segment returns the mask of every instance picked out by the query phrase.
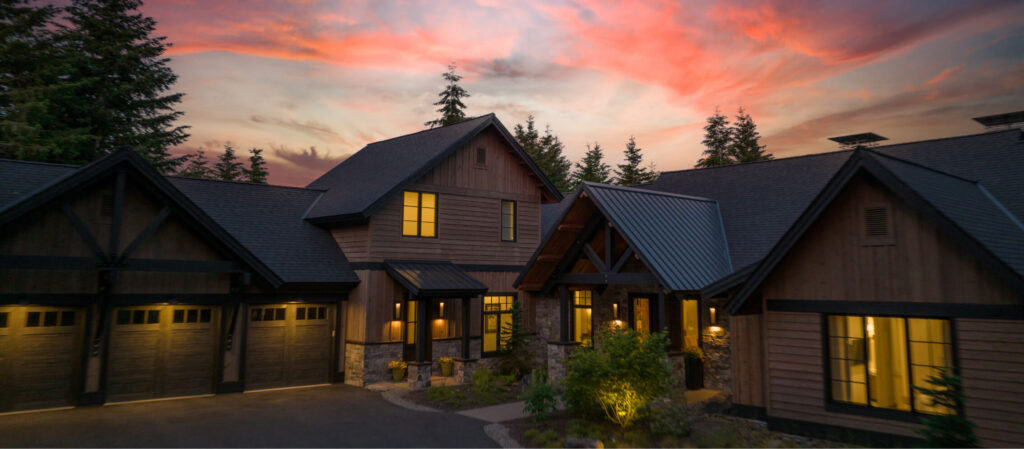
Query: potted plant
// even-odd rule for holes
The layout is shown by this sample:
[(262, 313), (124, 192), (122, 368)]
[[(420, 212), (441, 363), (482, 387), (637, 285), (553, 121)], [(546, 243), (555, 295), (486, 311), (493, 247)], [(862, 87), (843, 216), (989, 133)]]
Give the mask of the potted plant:
[(445, 377), (449, 377), (453, 375), (454, 358), (448, 357), (441, 357), (438, 362), (440, 366), (441, 370), (441, 375)]
[(687, 390), (697, 390), (704, 388), (704, 373), (703, 369), (704, 359), (704, 355), (702, 351), (699, 347), (688, 347), (683, 349), (685, 365), (685, 381)]
[(393, 381), (400, 381), (405, 378), (407, 366), (406, 362), (399, 360), (393, 360), (388, 363), (388, 367), (391, 371), (393, 376)]

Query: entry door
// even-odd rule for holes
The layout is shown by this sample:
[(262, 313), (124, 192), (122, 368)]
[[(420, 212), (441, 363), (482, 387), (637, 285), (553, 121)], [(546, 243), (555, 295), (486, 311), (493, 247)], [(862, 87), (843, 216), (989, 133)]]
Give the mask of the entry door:
[(85, 312), (76, 308), (15, 306), (0, 308), (0, 387), (0, 412), (19, 410), (39, 409), (73, 405), (79, 380), (84, 319)]
[(404, 330), (405, 336), (403, 348), (403, 358), (407, 361), (415, 361), (416, 355), (416, 348), (415, 344), (416, 340), (417, 313), (417, 309), (420, 303), (416, 300), (407, 300), (406, 307), (405, 329)]
[(649, 333), (651, 329), (651, 320), (652, 316), (650, 308), (650, 298), (646, 296), (635, 295), (631, 295), (631, 323), (634, 330), (641, 332), (645, 332)]

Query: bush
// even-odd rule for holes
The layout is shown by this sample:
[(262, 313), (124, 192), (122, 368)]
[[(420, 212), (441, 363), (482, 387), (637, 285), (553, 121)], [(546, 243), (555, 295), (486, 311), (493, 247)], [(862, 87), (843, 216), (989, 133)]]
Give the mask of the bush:
[(467, 403), (469, 399), (468, 396), (458, 389), (450, 386), (433, 386), (428, 389), (426, 395), (428, 401), (435, 403), (444, 403), (452, 406), (459, 407)]
[(489, 368), (482, 366), (474, 371), (472, 375), (472, 384), (470, 390), (479, 400), (487, 404), (493, 404), (505, 401), (512, 397), (509, 386), (515, 379), (511, 376), (503, 376), (494, 374)]
[(964, 409), (965, 397), (962, 390), (960, 377), (947, 370), (941, 370), (938, 374), (927, 379), (934, 388), (925, 388), (914, 386), (914, 390), (926, 395), (929, 399), (929, 404), (934, 407), (944, 407), (950, 414), (928, 415), (922, 418), (923, 428), (916, 431), (925, 439), (926, 447), (978, 447), (979, 442), (974, 432), (974, 424), (965, 418), (960, 412)]
[(652, 434), (680, 438), (687, 437), (690, 433), (690, 417), (687, 409), (685, 405), (677, 405), (667, 400), (656, 400), (651, 403), (646, 411), (646, 417), (649, 428)]
[(535, 422), (543, 422), (547, 420), (556, 407), (556, 402), (557, 393), (554, 387), (549, 383), (546, 371), (542, 370), (533, 371), (530, 384), (521, 396), (525, 403), (524, 408), (524, 412), (531, 414)]
[(566, 366), (567, 373), (563, 381), (564, 390), (563, 399), (572, 412), (583, 416), (596, 417), (602, 410), (607, 418), (624, 428), (629, 426), (637, 417), (640, 410), (652, 400), (667, 393), (671, 382), (671, 371), (667, 362), (666, 345), (667, 341), (665, 333), (643, 334), (627, 328), (611, 328), (601, 332), (593, 345), (583, 345), (571, 354)]
[(560, 436), (556, 431), (549, 429), (542, 432), (536, 429), (530, 429), (523, 433), (525, 438), (536, 447), (550, 447), (559, 448), (563, 446)]
[(691, 430), (691, 438), (696, 446), (702, 448), (741, 448), (749, 446), (742, 436), (742, 433), (736, 424), (729, 422), (708, 422)]

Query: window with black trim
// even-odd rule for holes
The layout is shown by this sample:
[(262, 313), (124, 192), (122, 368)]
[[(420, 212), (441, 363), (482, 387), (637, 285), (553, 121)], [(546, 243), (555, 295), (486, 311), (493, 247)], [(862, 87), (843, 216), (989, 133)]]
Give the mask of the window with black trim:
[(178, 309), (174, 310), (172, 319), (173, 323), (206, 323), (210, 322), (212, 314), (210, 308), (193, 308), (191, 309)]
[(250, 321), (281, 321), (286, 319), (286, 309), (283, 307), (263, 307), (261, 308), (253, 308), (250, 312)]
[(154, 324), (158, 324), (160, 319), (160, 311), (157, 309), (152, 309), (148, 310), (144, 309), (136, 309), (132, 310), (126, 309), (122, 309), (117, 311), (116, 324), (121, 325), (131, 325)]
[(7, 328), (8, 326), (8, 313), (6, 312), (0, 312), (0, 328)]
[(403, 211), (402, 234), (404, 236), (426, 237), (433, 238), (437, 236), (436, 222), (437, 220), (437, 193), (431, 193), (412, 191), (403, 191)]
[(929, 377), (937, 375), (941, 370), (953, 368), (953, 355), (950, 321), (942, 319), (837, 315), (828, 315), (828, 340), (827, 351), (830, 399), (834, 403), (850, 404), (872, 408), (931, 414), (947, 414), (952, 412), (944, 407), (930, 405), (930, 400), (912, 387), (935, 388), (927, 382)]
[(501, 200), (501, 241), (514, 242), (517, 238), (517, 205), (516, 201), (510, 200)]
[(592, 290), (578, 290), (573, 292), (573, 337), (575, 342), (586, 343), (591, 341), (592, 337)]
[(296, 310), (296, 320), (326, 320), (326, 307), (320, 306), (318, 307), (314, 306), (312, 307), (298, 307)]
[(504, 348), (510, 335), (510, 331), (512, 323), (512, 312), (513, 304), (516, 299), (515, 294), (495, 295), (484, 296), (482, 310), (483, 336), (482, 351), (484, 355), (489, 355), (500, 353)]

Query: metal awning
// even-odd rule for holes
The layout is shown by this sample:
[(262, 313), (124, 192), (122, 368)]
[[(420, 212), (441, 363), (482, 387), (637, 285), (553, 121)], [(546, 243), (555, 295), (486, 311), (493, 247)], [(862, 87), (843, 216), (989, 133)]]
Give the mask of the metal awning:
[(420, 261), (384, 261), (385, 268), (388, 274), (409, 291), (412, 296), (454, 296), (458, 297), (473, 296), (484, 293), (488, 290), (487, 286), (470, 276), (464, 271), (450, 262)]

